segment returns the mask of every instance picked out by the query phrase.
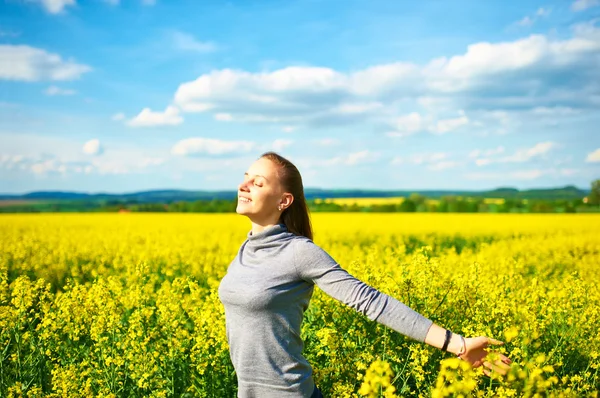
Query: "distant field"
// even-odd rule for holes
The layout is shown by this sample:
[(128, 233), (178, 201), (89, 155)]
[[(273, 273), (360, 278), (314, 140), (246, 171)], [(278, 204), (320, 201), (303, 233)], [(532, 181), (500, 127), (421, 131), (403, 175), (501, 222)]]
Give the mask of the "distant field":
[[(346, 205), (350, 206), (354, 204), (361, 206), (383, 205), (390, 204), (400, 204), (407, 198), (403, 197), (387, 197), (383, 198), (339, 198), (317, 199), (314, 201), (317, 203), (332, 203), (340, 205)], [(506, 199), (498, 198), (485, 198), (483, 203), (490, 204), (495, 204), (500, 205), (504, 203)], [(432, 204), (437, 204), (441, 201), (437, 199), (427, 199), (425, 203)], [(463, 197), (457, 197), (457, 199), (463, 199)]]
[(43, 203), (45, 201), (32, 200), (28, 200), (19, 199), (15, 200), (0, 200), (0, 207), (5, 207), (19, 205), (26, 205)]

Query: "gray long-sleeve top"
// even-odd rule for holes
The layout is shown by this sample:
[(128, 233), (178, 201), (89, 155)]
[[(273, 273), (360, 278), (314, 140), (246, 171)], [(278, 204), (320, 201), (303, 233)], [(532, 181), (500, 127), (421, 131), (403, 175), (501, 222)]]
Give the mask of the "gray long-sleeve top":
[(302, 354), (304, 344), (300, 335), (304, 311), (308, 308), (315, 284), (327, 294), (375, 321), (418, 341), (423, 342), (432, 322), (394, 298), (379, 291), (352, 276), (337, 263), (330, 255), (308, 238), (290, 233), (284, 223), (279, 223), (254, 234), (250, 231), (219, 285), (218, 292), (225, 309), (226, 333), (232, 362), (236, 371), (238, 383), (238, 398), (259, 398), (310, 397), (315, 386), (312, 376), (312, 368)]

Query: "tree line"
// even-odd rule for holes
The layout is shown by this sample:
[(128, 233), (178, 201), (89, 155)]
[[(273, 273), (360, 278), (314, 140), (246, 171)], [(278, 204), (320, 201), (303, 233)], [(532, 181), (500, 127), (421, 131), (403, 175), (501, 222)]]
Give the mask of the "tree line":
[[(415, 193), (397, 203), (361, 205), (357, 204), (342, 204), (320, 199), (311, 199), (306, 201), (311, 212), (424, 212), (453, 213), (567, 213), (600, 212), (600, 179), (592, 181), (590, 194), (585, 198), (563, 199), (532, 199), (506, 198), (496, 203), (491, 203), (484, 198), (478, 197), (464, 197), (451, 195), (443, 196), (438, 200), (433, 200), (422, 195)], [(49, 202), (36, 202), (15, 204), (8, 206), (0, 206), (0, 213), (71, 212), (178, 212), (201, 213), (230, 213), (236, 211), (237, 203), (237, 198), (188, 201), (176, 201), (169, 203), (140, 203), (136, 200), (68, 200)]]

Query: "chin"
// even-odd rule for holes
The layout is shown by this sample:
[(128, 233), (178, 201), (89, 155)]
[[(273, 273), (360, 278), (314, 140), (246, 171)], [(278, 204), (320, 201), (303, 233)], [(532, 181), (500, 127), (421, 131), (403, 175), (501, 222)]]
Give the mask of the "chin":
[(242, 215), (247, 215), (251, 214), (246, 210), (248, 209), (241, 208), (239, 205), (236, 209), (236, 213)]

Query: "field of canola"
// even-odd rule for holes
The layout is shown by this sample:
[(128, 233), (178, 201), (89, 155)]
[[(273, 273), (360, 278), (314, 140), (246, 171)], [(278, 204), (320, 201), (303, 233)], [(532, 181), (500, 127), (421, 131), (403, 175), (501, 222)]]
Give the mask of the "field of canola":
[[(314, 369), (315, 381), (327, 397), (393, 396), (418, 397), (469, 396), (598, 396), (600, 356), (600, 215), (399, 214), (316, 214), (312, 216), (316, 242), (354, 276), (407, 304), (435, 322), (465, 336), (485, 335), (507, 342), (499, 350), (514, 360), (510, 373), (501, 379), (490, 378), (447, 353), (421, 343), (415, 342), (347, 307), (316, 288), (303, 322), (304, 353)], [(223, 309), (217, 294), (218, 284), (250, 229), (249, 219), (235, 214), (48, 214), (40, 215), (3, 215), (0, 224), (1, 251), (0, 256), (0, 397), (90, 397), (235, 397), (236, 379), (229, 357)]]

